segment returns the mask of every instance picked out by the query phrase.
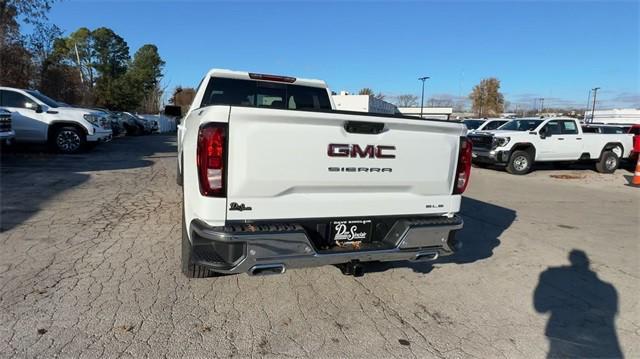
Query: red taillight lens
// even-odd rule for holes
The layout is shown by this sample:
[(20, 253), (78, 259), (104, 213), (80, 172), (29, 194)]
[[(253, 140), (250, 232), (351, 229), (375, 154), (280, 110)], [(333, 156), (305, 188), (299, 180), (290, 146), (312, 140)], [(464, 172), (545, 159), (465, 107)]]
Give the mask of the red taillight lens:
[(454, 188), (453, 194), (462, 194), (465, 190), (469, 182), (470, 176), (472, 156), (472, 143), (470, 139), (466, 138), (462, 138), (460, 145), (458, 161), (455, 179), (456, 182)]
[(226, 128), (226, 124), (209, 124), (200, 128), (198, 137), (197, 152), (197, 167), (200, 189), (200, 193), (205, 196), (218, 197), (223, 197), (226, 195), (224, 173), (225, 175), (225, 164)]

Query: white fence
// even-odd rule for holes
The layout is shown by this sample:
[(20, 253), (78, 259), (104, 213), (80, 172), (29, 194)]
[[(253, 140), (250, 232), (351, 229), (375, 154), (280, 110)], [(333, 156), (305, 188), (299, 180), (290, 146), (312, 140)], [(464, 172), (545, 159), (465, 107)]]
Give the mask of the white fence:
[(153, 120), (157, 121), (158, 123), (159, 132), (162, 133), (168, 132), (172, 132), (176, 131), (177, 122), (175, 118), (169, 117), (162, 115), (146, 115), (138, 115), (146, 119)]

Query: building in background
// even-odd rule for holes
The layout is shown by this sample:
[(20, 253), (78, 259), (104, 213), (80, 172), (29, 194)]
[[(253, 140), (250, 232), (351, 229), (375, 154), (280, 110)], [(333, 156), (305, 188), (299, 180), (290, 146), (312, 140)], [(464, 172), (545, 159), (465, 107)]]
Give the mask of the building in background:
[(345, 91), (341, 91), (339, 95), (332, 95), (333, 101), (337, 110), (363, 112), (383, 114), (392, 114), (396, 113), (396, 106), (383, 100), (367, 95), (351, 95)]
[[(450, 120), (451, 115), (453, 112), (453, 107), (423, 107), (422, 110), (422, 118), (431, 119)], [(420, 117), (421, 111), (421, 107), (398, 107), (399, 112), (404, 115), (409, 116), (413, 116)]]
[(591, 117), (591, 111), (587, 111), (585, 114), (584, 122), (589, 123), (619, 124), (640, 124), (640, 109), (613, 109), (611, 110), (597, 110), (594, 112), (593, 119)]

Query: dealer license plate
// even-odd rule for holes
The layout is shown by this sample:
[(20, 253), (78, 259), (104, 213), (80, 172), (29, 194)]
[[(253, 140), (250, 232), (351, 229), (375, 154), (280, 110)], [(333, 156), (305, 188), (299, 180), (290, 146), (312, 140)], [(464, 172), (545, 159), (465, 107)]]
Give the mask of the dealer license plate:
[(356, 242), (367, 241), (371, 238), (372, 225), (372, 221), (367, 219), (361, 220), (349, 220), (331, 221), (331, 238), (337, 242)]

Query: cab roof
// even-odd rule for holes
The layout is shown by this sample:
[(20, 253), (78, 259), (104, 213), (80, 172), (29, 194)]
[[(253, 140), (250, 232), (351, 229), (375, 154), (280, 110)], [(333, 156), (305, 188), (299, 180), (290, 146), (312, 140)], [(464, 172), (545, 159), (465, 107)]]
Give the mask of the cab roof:
[(208, 72), (207, 77), (217, 77), (238, 79), (245, 80), (253, 80), (277, 82), (284, 82), (299, 85), (322, 88), (326, 90), (327, 86), (324, 81), (316, 79), (311, 79), (299, 78), (288, 76), (276, 75), (259, 73), (255, 72), (239, 71), (224, 69), (218, 69), (214, 68)]

